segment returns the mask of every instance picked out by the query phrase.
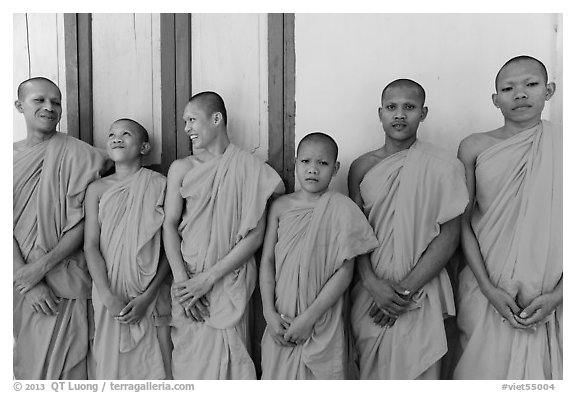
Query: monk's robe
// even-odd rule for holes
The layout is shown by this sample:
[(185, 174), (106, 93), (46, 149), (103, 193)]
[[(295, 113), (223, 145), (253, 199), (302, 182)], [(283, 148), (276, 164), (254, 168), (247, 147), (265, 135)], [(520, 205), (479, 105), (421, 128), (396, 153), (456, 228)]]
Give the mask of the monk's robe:
[[(275, 305), (277, 312), (293, 318), (303, 313), (316, 299), (322, 289), (345, 261), (370, 251), (377, 247), (378, 242), (370, 226), (362, 212), (354, 202), (342, 194), (328, 191), (320, 198), (315, 206), (306, 208), (298, 207), (282, 212), (279, 218), (278, 241), (275, 247)], [(281, 346), (276, 344), (266, 328), (262, 341), (262, 359), (263, 379), (347, 379), (346, 370), (348, 360), (343, 311), (344, 297), (340, 297), (335, 304), (326, 311), (315, 324), (312, 335), (305, 343), (295, 346)]]
[[(488, 275), (493, 284), (509, 293), (521, 308), (526, 307), (534, 298), (555, 288), (563, 274), (562, 255), (562, 128), (545, 121), (533, 128), (519, 133), (483, 151), (477, 158), (475, 171), (476, 177), (476, 203), (472, 213), (471, 224), (478, 241)], [(467, 266), (460, 274), (458, 323), (462, 332), (461, 339), (463, 354), (455, 370), (454, 379), (562, 379), (562, 305), (534, 329), (522, 330), (514, 328), (500, 316), (480, 290), (472, 271)]]
[[(26, 263), (33, 263), (42, 255), (51, 250), (66, 233), (83, 220), (83, 202), (86, 189), (89, 183), (98, 177), (106, 162), (105, 155), (84, 142), (57, 132), (51, 139), (13, 154), (13, 233)], [(83, 379), (87, 377), (86, 361), (89, 339), (88, 322), (89, 300), (91, 296), (91, 280), (81, 246), (47, 274), (44, 281), (61, 300), (58, 306), (58, 315), (50, 316), (34, 312), (17, 291), (13, 290), (14, 352), (14, 376), (18, 379)]]
[[(164, 218), (163, 204), (166, 185), (165, 176), (142, 167), (138, 172), (108, 188), (101, 197), (99, 204), (98, 220), (101, 228), (100, 241), (100, 249), (106, 265), (108, 279), (111, 291), (127, 303), (144, 292), (156, 275), (160, 256), (161, 230)], [(165, 375), (163, 362), (154, 321), (156, 298), (151, 302), (140, 322), (135, 324), (121, 324), (107, 310), (95, 286), (93, 286), (93, 297), (95, 332), (93, 349), (96, 362), (95, 379), (164, 379)]]
[[(410, 148), (387, 157), (367, 172), (359, 187), (364, 203), (364, 209), (380, 243), (370, 256), (372, 268), (378, 277), (399, 282), (413, 269), (428, 246), (440, 231), (440, 225), (458, 217), (464, 211), (468, 201), (463, 165), (448, 153), (428, 143), (417, 140)], [(443, 269), (438, 275), (422, 287), (413, 297), (414, 302), (405, 313), (401, 314), (392, 327), (379, 327), (368, 314), (374, 301), (360, 281), (355, 285), (352, 292), (353, 303), (351, 316), (353, 332), (359, 356), (360, 379), (396, 379), (439, 378), (439, 361), (447, 351), (447, 343), (444, 325), (444, 317), (455, 314), (453, 293), (447, 272)]]
[[(180, 194), (185, 200), (184, 214), (178, 229), (182, 239), (181, 252), (190, 276), (207, 270), (225, 256), (256, 226), (264, 213), (268, 199), (276, 191), (283, 192), (283, 185), (279, 176), (272, 168), (230, 143), (223, 154), (191, 169), (184, 177)], [(254, 258), (250, 257), (244, 264), (219, 280), (207, 294), (210, 316), (202, 323), (186, 317), (180, 304), (173, 300), (172, 313), (172, 338), (174, 346), (172, 367), (174, 379), (256, 379), (254, 364), (247, 349), (248, 332), (247, 325), (248, 319), (247, 306), (255, 286), (256, 268)]]

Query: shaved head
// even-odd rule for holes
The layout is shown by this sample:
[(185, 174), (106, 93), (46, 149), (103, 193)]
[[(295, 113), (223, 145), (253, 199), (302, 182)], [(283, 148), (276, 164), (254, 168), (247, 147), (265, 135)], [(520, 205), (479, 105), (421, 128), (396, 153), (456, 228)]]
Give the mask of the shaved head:
[(134, 120), (126, 118), (113, 121), (112, 125), (120, 125), (124, 126), (128, 128), (139, 135), (141, 142), (149, 142), (149, 135), (147, 131), (141, 124)]
[(533, 57), (526, 55), (521, 55), (512, 58), (505, 63), (498, 72), (495, 79), (495, 88), (498, 92), (498, 85), (500, 76), (504, 69), (515, 64), (525, 61), (530, 61), (536, 63), (539, 67), (541, 71), (544, 78), (546, 85), (548, 82), (548, 75), (547, 70), (544, 64), (539, 60)]
[(196, 94), (190, 98), (188, 102), (198, 104), (203, 110), (208, 117), (217, 112), (221, 113), (225, 125), (227, 125), (227, 113), (225, 105), (223, 100), (221, 96), (215, 92), (209, 91), (205, 91)]
[(326, 146), (332, 153), (335, 161), (337, 161), (338, 155), (338, 148), (337, 144), (332, 137), (324, 133), (319, 132), (315, 132), (307, 135), (302, 139), (298, 145), (297, 154), (301, 147), (302, 146), (308, 143), (316, 142), (317, 143), (321, 143)]
[(18, 100), (22, 100), (27, 92), (28, 88), (32, 85), (37, 82), (49, 83), (55, 87), (60, 91), (59, 87), (52, 81), (50, 79), (43, 77), (32, 77), (20, 83), (17, 90), (17, 96)]
[(422, 100), (422, 105), (424, 105), (426, 96), (424, 88), (418, 83), (410, 79), (398, 79), (389, 83), (383, 90), (381, 96), (381, 102), (383, 102), (386, 91), (392, 88), (413, 88), (417, 90), (419, 96)]

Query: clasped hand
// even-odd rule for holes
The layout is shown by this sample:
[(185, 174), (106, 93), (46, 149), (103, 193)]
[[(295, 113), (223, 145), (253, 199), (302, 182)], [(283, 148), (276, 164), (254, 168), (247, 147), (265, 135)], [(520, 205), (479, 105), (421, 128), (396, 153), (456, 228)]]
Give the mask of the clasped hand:
[(44, 278), (45, 274), (43, 270), (43, 264), (41, 260), (34, 263), (29, 263), (23, 266), (16, 271), (13, 276), (13, 281), (14, 285), (19, 292), (19, 293), (23, 294), (29, 291)]
[(512, 297), (512, 296), (502, 289), (497, 287), (493, 287), (486, 291), (485, 295), (493, 306), (502, 317), (514, 327), (520, 329), (527, 329), (534, 328), (553, 312), (557, 306), (551, 294), (547, 293), (538, 296), (531, 301), (529, 305), (524, 308), (520, 307)]
[(205, 272), (196, 274), (190, 278), (173, 284), (172, 289), (172, 296), (183, 308), (184, 312), (187, 317), (199, 322), (204, 322), (207, 317), (209, 317), (209, 303), (205, 295), (212, 289), (214, 283), (210, 274)]
[(397, 318), (408, 309), (412, 302), (410, 298), (411, 293), (396, 282), (386, 279), (375, 280), (367, 289), (374, 301), (369, 311), (369, 315), (377, 325), (382, 327), (387, 326), (393, 326)]

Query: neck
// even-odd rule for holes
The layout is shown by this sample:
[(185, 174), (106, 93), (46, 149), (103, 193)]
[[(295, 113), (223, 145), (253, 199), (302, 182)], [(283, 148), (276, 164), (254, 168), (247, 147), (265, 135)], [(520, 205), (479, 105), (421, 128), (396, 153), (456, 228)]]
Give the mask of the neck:
[(210, 146), (206, 146), (204, 150), (213, 156), (218, 156), (223, 154), (230, 143), (229, 139), (225, 129), (219, 138), (214, 139)]
[(388, 156), (389, 155), (394, 154), (403, 150), (409, 149), (417, 139), (414, 135), (414, 137), (406, 140), (400, 141), (394, 140), (390, 138), (386, 137), (384, 146), (384, 150)]
[(140, 159), (128, 162), (115, 162), (115, 177), (118, 179), (124, 179), (132, 175), (138, 171), (142, 167)]
[(48, 133), (37, 131), (29, 131), (27, 137), (27, 143), (25, 143), (29, 146), (32, 146), (41, 143), (50, 139), (58, 132), (54, 130)]
[(329, 189), (326, 189), (320, 192), (314, 193), (307, 192), (306, 190), (302, 189), (296, 192), (298, 193), (298, 198), (302, 201), (308, 203), (313, 203), (319, 200), (328, 190)]
[(504, 133), (514, 135), (526, 130), (533, 128), (541, 122), (541, 118), (535, 119), (537, 120), (532, 119), (528, 121), (522, 122), (513, 122), (506, 120), (503, 129)]

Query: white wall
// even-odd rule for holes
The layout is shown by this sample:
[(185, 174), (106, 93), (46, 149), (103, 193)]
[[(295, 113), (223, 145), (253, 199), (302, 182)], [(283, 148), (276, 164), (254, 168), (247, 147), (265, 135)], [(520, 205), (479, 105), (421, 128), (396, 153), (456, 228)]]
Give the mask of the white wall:
[[(420, 138), (443, 146), (456, 154), (459, 141), (471, 133), (497, 128), (502, 122), (500, 113), (492, 104), (491, 95), (494, 90), (494, 77), (503, 63), (513, 56), (526, 53), (540, 59), (547, 65), (552, 82), (562, 77), (561, 16), (551, 14), (295, 14), (296, 95), (296, 145), (303, 136), (314, 131), (326, 132), (334, 137), (340, 148), (341, 170), (332, 184), (332, 188), (347, 194), (346, 180), (350, 163), (360, 154), (383, 145), (384, 135), (377, 114), (382, 88), (396, 78), (411, 78), (422, 84), (427, 94), (428, 117), (418, 130)], [(562, 88), (548, 105), (544, 116), (559, 123), (562, 119)]]
[(229, 136), (232, 142), (253, 153), (263, 160), (267, 160), (268, 144), (268, 79), (267, 14), (192, 14), (192, 37), (191, 41), (192, 59), (191, 85), (193, 94), (207, 90), (215, 91), (223, 97), (227, 108)]
[[(66, 84), (65, 65), (63, 14), (23, 14), (13, 14), (13, 99), (17, 100), (17, 87), (23, 81), (31, 77), (42, 76), (50, 79), (58, 85), (62, 93), (63, 112), (59, 130), (67, 133), (67, 124), (66, 120), (67, 110), (65, 103)], [(13, 108), (13, 141), (18, 141), (26, 138), (26, 128), (23, 116)]]
[(160, 164), (161, 158), (160, 43), (160, 14), (102, 14), (94, 13), (92, 17), (93, 87), (93, 124), (94, 146), (105, 148), (110, 124), (119, 118), (130, 118), (136, 120), (146, 128), (151, 139), (153, 149), (145, 159), (143, 164)]

